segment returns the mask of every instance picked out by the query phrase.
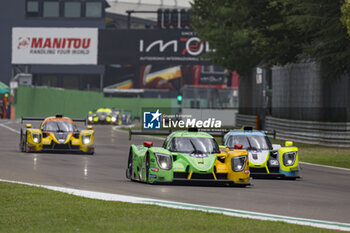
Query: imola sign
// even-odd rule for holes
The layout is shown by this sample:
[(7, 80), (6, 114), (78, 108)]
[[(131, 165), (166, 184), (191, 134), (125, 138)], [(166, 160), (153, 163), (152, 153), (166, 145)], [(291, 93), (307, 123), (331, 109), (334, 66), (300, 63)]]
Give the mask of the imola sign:
[[(181, 40), (173, 40), (166, 42), (163, 40), (157, 40), (152, 42), (148, 45), (145, 48), (144, 41), (145, 40), (140, 40), (140, 53), (149, 53), (153, 49), (158, 50), (160, 54), (166, 51), (166, 49), (169, 49), (175, 53), (177, 53), (179, 47), (182, 47), (183, 49), (181, 52), (182, 55), (198, 56), (204, 52), (207, 52), (212, 51), (209, 46), (209, 42), (201, 42), (201, 40), (197, 37), (185, 38), (187, 37), (183, 37), (179, 39)], [(182, 46), (181, 44), (182, 42), (183, 44)], [(180, 46), (179, 45), (180, 42)]]
[(104, 64), (138, 63), (150, 64), (157, 63), (197, 64), (209, 63), (209, 60), (203, 58), (201, 55), (214, 50), (209, 44), (208, 42), (202, 41), (200, 39), (195, 32), (187, 30), (152, 30), (100, 30), (99, 42), (100, 46), (100, 51), (99, 63)]

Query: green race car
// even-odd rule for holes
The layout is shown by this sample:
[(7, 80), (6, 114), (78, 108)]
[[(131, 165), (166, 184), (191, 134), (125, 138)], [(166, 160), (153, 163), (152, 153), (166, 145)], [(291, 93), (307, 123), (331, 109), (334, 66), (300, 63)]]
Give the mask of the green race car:
[[(132, 180), (150, 183), (157, 183), (179, 181), (206, 181), (221, 182), (233, 184), (240, 186), (245, 186), (250, 184), (248, 160), (248, 152), (245, 150), (239, 150), (229, 151), (225, 148), (220, 148), (213, 137), (209, 134), (205, 132), (176, 131), (168, 135), (164, 142), (162, 147), (153, 147), (152, 142), (144, 142), (144, 145), (131, 145), (128, 160), (128, 165), (126, 171), (126, 177)], [(130, 134), (146, 134), (141, 131), (130, 130)], [(157, 135), (164, 135), (164, 133), (160, 133)]]

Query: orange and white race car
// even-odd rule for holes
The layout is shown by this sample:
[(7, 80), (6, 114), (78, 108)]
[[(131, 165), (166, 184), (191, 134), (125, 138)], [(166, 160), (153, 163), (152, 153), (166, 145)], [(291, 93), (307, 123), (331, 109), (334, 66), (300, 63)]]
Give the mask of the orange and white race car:
[(37, 129), (32, 128), (32, 124), (26, 124), (25, 128), (21, 128), (19, 149), (23, 152), (79, 152), (93, 155), (94, 151), (94, 131), (92, 126), (88, 125), (86, 130), (79, 130), (75, 122), (81, 121), (86, 123), (86, 119), (73, 119), (59, 115), (45, 118), (33, 117), (22, 117), (22, 121), (42, 121), (39, 128)]

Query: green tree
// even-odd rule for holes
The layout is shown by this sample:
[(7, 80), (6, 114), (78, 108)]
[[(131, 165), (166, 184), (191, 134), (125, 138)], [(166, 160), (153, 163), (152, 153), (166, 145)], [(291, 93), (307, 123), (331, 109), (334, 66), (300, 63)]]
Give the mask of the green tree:
[(348, 0), (343, 3), (345, 4), (343, 4), (341, 9), (342, 13), (342, 19), (341, 19), (343, 24), (347, 27), (347, 31), (350, 36), (350, 1)]
[(213, 62), (233, 70), (238, 70), (242, 75), (252, 68), (262, 63), (267, 67), (286, 64), (310, 59), (321, 64), (321, 70), (324, 77), (336, 77), (350, 70), (350, 44), (346, 29), (341, 20), (342, 15), (341, 8), (346, 0), (233, 0), (229, 1), (221, 0), (214, 1), (210, 0), (193, 0), (193, 26), (203, 40), (207, 40), (216, 48), (216, 52), (209, 55)]
[(233, 0), (229, 1), (195, 0), (193, 6), (193, 26), (203, 40), (207, 40), (216, 48), (216, 52), (208, 55), (214, 62), (232, 70), (238, 70), (241, 74), (249, 72), (251, 68), (256, 66), (263, 62), (266, 68), (276, 64), (283, 65), (289, 62), (297, 61), (298, 56), (301, 52), (300, 40), (301, 38), (296, 31), (289, 31), (286, 19), (287, 10), (291, 4), (283, 0), (274, 0), (276, 1), (262, 0), (257, 1), (251, 0)]
[(295, 0), (290, 20), (293, 25), (302, 34), (305, 39), (304, 48), (304, 57), (310, 58), (320, 64), (323, 77), (328, 78), (335, 78), (350, 71), (350, 43), (346, 28), (341, 21), (342, 15), (341, 8), (345, 1), (343, 0)]

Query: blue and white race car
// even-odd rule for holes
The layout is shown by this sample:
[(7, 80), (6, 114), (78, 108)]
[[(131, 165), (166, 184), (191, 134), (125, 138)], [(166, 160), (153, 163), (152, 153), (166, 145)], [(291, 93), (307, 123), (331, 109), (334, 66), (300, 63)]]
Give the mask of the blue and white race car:
[(300, 178), (299, 173), (298, 148), (294, 146), (292, 141), (286, 141), (284, 147), (276, 144), (272, 144), (265, 132), (254, 130), (250, 127), (244, 127), (240, 130), (230, 130), (224, 137), (224, 146), (230, 149), (234, 149), (234, 146), (238, 144), (242, 144), (243, 148), (249, 152), (249, 165), (252, 178), (253, 177), (267, 177), (271, 176), (278, 177), (283, 177), (291, 179)]

